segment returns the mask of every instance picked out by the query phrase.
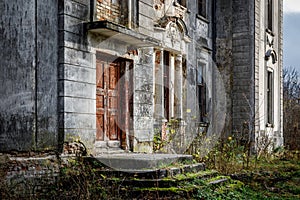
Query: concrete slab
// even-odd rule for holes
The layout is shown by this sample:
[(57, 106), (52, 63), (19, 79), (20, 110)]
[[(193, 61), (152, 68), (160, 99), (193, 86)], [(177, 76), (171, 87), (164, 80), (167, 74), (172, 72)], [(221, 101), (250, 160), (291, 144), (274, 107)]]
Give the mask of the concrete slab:
[(96, 159), (105, 165), (116, 170), (123, 171), (128, 171), (143, 172), (149, 170), (149, 171), (154, 170), (165, 167), (173, 163), (178, 162), (191, 162), (193, 158), (192, 157), (191, 155), (173, 154), (154, 154), (134, 153), (121, 153), (117, 154), (100, 154), (95, 157)]

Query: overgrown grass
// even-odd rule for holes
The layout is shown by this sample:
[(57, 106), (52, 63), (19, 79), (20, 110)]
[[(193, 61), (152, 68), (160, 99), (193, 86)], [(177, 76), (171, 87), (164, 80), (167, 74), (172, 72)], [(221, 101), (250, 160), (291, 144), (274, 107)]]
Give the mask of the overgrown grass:
[[(276, 200), (287, 199), (300, 199), (300, 162), (296, 153), (289, 152), (278, 157), (274, 154), (268, 158), (257, 161), (255, 168), (245, 169), (241, 171), (236, 171), (232, 176), (219, 176), (208, 179), (203, 179), (202, 172), (193, 174), (179, 175), (173, 178), (177, 181), (179, 185), (162, 188), (157, 187), (145, 188), (142, 185), (139, 187), (126, 186), (123, 182), (122, 178), (109, 179), (104, 175), (97, 175), (97, 171), (87, 164), (81, 165), (76, 164), (76, 168), (69, 168), (66, 173), (64, 178), (59, 186), (60, 198), (67, 197), (76, 197), (80, 199), (130, 199), (134, 198), (151, 199), (165, 199), (169, 198), (178, 199), (205, 199), (209, 200), (226, 199), (230, 200), (249, 199)], [(220, 185), (211, 185), (208, 183), (221, 178), (227, 178), (228, 181)], [(74, 187), (66, 187), (72, 185)], [(80, 173), (77, 172), (80, 168)], [(71, 196), (70, 192), (74, 193)]]
[[(210, 170), (193, 173), (179, 174), (173, 177), (169, 177), (161, 180), (172, 183), (168, 186), (160, 187), (146, 187), (141, 184), (135, 185), (136, 184), (128, 185), (129, 178), (125, 176), (120, 177), (106, 174), (104, 169), (99, 163), (79, 157), (61, 163), (60, 174), (58, 181), (41, 196), (33, 196), (29, 199), (131, 199), (198, 199), (202, 200), (229, 199), (227, 200), (252, 199), (272, 200), (279, 199), (300, 199), (300, 153), (296, 151), (292, 152), (290, 151), (280, 150), (264, 156), (262, 156), (258, 159), (253, 154), (248, 160), (250, 165), (246, 165), (247, 160), (243, 154), (245, 153), (243, 148), (236, 146), (236, 144), (230, 140), (228, 145), (221, 144), (224, 149), (218, 148), (219, 153), (214, 152), (205, 158), (206, 163), (210, 168)], [(10, 188), (5, 189), (1, 184), (0, 192), (3, 193), (2, 198), (13, 199), (14, 196), (8, 194)], [(226, 182), (219, 184), (211, 184), (211, 182), (220, 179), (227, 179)], [(129, 180), (135, 181), (139, 179), (134, 177)], [(220, 151), (232, 151), (225, 154)], [(220, 172), (217, 175), (215, 168)]]
[(300, 199), (300, 151), (288, 151), (281, 148), (277, 149), (272, 152), (266, 151), (259, 154), (250, 154), (247, 145), (241, 145), (238, 141), (228, 138), (229, 140), (220, 142), (206, 157), (202, 158), (195, 156), (199, 161), (205, 162), (209, 169), (215, 169), (222, 174), (231, 175), (231, 177), (244, 183), (246, 185), (236, 190), (233, 190), (229, 192), (220, 194), (209, 191), (204, 194), (208, 195), (203, 199)]

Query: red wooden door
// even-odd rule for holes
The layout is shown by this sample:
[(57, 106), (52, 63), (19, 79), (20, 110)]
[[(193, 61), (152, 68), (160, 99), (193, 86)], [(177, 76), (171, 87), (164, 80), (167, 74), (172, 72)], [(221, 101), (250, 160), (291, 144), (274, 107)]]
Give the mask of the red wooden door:
[(118, 125), (118, 121), (119, 105), (118, 100), (119, 102), (119, 92), (118, 81), (120, 78), (120, 67), (118, 63), (109, 63), (108, 61), (97, 59), (96, 64), (96, 79), (97, 83), (96, 100), (97, 129), (96, 140), (99, 141), (120, 141), (120, 135), (121, 131)]

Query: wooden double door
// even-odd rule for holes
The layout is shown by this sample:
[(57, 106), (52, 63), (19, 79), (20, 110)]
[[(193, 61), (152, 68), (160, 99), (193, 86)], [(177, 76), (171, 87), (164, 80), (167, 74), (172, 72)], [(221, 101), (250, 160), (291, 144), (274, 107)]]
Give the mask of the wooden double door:
[(96, 82), (97, 86), (96, 93), (96, 119), (97, 125), (96, 142), (100, 143), (102, 147), (108, 147), (117, 148), (121, 147), (126, 148), (126, 135), (129, 131), (130, 117), (130, 112), (132, 105), (129, 97), (131, 92), (132, 84), (131, 70), (133, 65), (132, 61), (126, 59), (113, 57), (112, 55), (97, 52), (96, 57)]

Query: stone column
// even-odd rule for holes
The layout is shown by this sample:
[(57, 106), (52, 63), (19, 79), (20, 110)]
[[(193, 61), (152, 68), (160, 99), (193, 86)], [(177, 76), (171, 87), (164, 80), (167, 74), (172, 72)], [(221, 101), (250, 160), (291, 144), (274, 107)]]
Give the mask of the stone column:
[(183, 99), (182, 96), (183, 93), (182, 88), (182, 79), (183, 75), (182, 68), (182, 55), (176, 55), (175, 60), (175, 81), (174, 85), (175, 93), (175, 118), (180, 119), (182, 119), (183, 115), (182, 104)]
[(164, 113), (164, 85), (163, 73), (164, 69), (164, 63), (163, 56), (164, 58), (164, 53), (163, 49), (159, 49), (155, 51), (155, 111), (154, 113), (155, 119), (159, 125), (161, 122), (161, 120), (165, 118)]
[(134, 116), (133, 121), (134, 133), (134, 137), (133, 152), (143, 152), (152, 153), (152, 144), (154, 136), (153, 116), (154, 106), (154, 100), (153, 96), (154, 86), (154, 49), (153, 47), (147, 47), (138, 49), (138, 57), (134, 67), (134, 90), (133, 96), (134, 104), (133, 102)]

